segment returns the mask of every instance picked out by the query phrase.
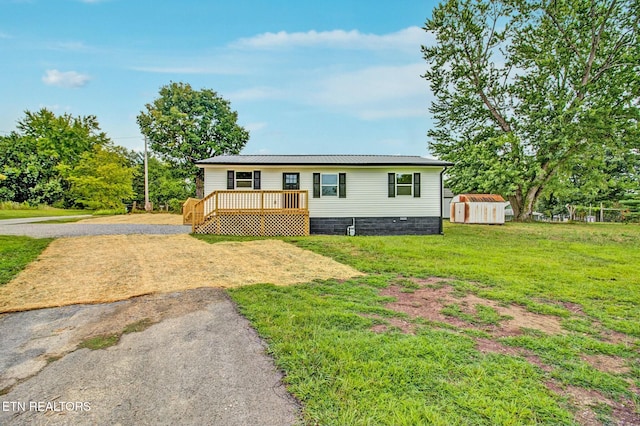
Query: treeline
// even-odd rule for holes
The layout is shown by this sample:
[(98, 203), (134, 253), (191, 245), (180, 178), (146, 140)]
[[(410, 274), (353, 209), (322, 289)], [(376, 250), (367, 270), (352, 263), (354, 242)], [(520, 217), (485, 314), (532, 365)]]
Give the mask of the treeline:
[[(0, 136), (0, 200), (35, 205), (45, 204), (61, 208), (76, 208), (122, 210), (134, 201), (144, 203), (144, 172), (143, 155), (114, 144), (101, 129), (95, 116), (76, 117), (66, 114), (58, 116), (45, 108), (35, 112), (26, 111), (24, 118), (18, 121), (16, 129), (6, 136)], [(179, 210), (181, 203), (194, 192), (194, 185), (178, 175), (176, 170), (152, 155), (149, 159), (149, 199), (155, 205), (168, 205), (173, 210)]]

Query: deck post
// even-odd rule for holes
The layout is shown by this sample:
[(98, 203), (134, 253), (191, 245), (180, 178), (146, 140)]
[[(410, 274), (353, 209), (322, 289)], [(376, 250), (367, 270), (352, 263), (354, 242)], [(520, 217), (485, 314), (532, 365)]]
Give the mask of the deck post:
[(192, 203), (191, 210), (191, 217), (192, 229), (192, 233), (195, 233), (196, 223), (195, 225), (196, 220), (195, 213), (195, 209), (196, 203)]
[(260, 214), (260, 235), (263, 236), (265, 235), (265, 222), (264, 201), (264, 197), (265, 193), (261, 189)]

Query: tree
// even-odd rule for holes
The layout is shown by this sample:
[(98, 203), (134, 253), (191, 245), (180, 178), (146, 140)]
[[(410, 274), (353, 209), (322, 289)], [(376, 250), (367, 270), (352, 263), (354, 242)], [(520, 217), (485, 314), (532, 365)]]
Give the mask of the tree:
[(68, 185), (59, 172), (60, 167), (75, 166), (84, 152), (108, 143), (108, 138), (100, 130), (97, 120), (94, 116), (74, 117), (68, 114), (58, 116), (46, 109), (42, 109), (37, 112), (26, 111), (23, 119), (18, 122), (17, 130), (5, 137), (0, 137), (0, 171), (6, 178), (0, 185), (0, 200), (42, 204), (65, 203)]
[(125, 202), (133, 197), (133, 179), (134, 169), (124, 148), (110, 145), (97, 145), (90, 151), (83, 153), (76, 166), (72, 168), (67, 166), (61, 170), (70, 183), (70, 195), (76, 205), (93, 209), (123, 209)]
[(197, 197), (204, 197), (204, 179), (203, 170), (196, 167), (194, 162), (219, 155), (239, 153), (248, 140), (249, 134), (245, 129), (237, 124), (237, 112), (231, 110), (230, 103), (210, 89), (194, 90), (189, 84), (173, 83), (161, 87), (158, 98), (146, 106), (146, 112), (141, 112), (137, 118), (142, 134), (149, 138), (151, 149), (174, 167), (182, 172), (185, 178), (195, 179)]
[(529, 220), (536, 202), (547, 188), (562, 187), (564, 179), (580, 166), (587, 167), (592, 177), (606, 170), (606, 155), (618, 156), (628, 151), (639, 135), (640, 45), (638, 26), (638, 2), (633, 0), (448, 0), (435, 8), (424, 28), (435, 36), (435, 45), (423, 48), (424, 57), (430, 66), (424, 76), (429, 82), (436, 99), (430, 109), (435, 119), (436, 127), (428, 132), (430, 150), (443, 159), (457, 163), (449, 171), (449, 185), (457, 192), (498, 192), (509, 199), (517, 220)]
[[(194, 186), (172, 167), (167, 163), (153, 156), (148, 156), (149, 200), (155, 205), (168, 204), (173, 208), (181, 204), (189, 197), (194, 196)], [(138, 201), (142, 203), (144, 199), (144, 162), (143, 155), (140, 154), (136, 162), (136, 173), (134, 177), (134, 191)]]

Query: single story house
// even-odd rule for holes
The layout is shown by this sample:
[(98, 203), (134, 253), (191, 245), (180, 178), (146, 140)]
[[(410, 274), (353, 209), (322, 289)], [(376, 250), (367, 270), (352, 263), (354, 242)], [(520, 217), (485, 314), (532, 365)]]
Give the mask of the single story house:
[(197, 162), (197, 166), (204, 169), (204, 188), (206, 197), (189, 205), (185, 204), (185, 216), (190, 214), (194, 232), (230, 234), (287, 235), (327, 234), (340, 235), (372, 235), (441, 234), (443, 213), (443, 173), (452, 163), (416, 156), (364, 155), (232, 155), (214, 157)]

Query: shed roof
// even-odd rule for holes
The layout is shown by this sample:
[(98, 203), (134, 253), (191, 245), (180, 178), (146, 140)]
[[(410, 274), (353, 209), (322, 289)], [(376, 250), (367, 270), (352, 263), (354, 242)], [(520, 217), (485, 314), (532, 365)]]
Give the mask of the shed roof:
[(454, 165), (452, 163), (429, 158), (417, 156), (385, 155), (229, 155), (227, 156), (217, 156), (199, 161), (195, 164), (203, 166), (205, 165), (228, 164), (251, 165), (336, 165), (369, 166), (404, 165), (423, 166), (438, 166), (445, 167)]
[(504, 203), (505, 201), (502, 196), (495, 194), (461, 194), (455, 197), (458, 199), (454, 201), (465, 202), (499, 202)]

